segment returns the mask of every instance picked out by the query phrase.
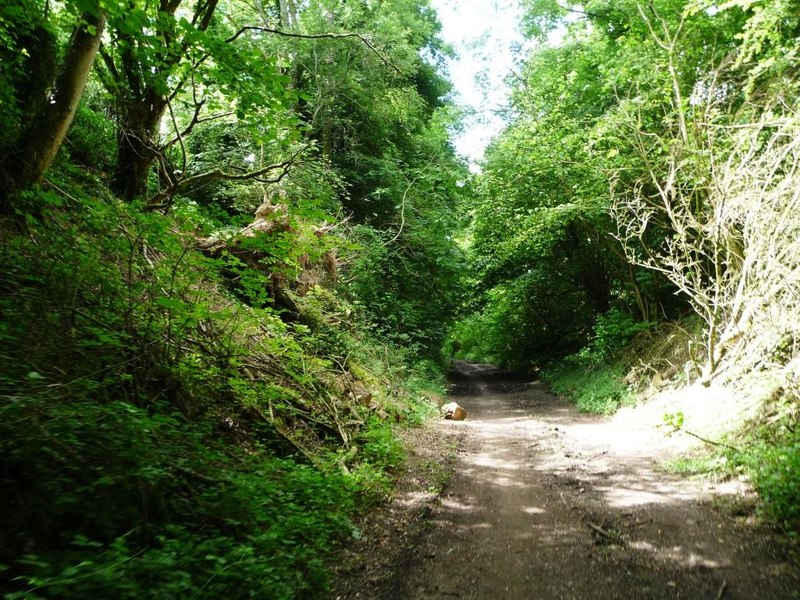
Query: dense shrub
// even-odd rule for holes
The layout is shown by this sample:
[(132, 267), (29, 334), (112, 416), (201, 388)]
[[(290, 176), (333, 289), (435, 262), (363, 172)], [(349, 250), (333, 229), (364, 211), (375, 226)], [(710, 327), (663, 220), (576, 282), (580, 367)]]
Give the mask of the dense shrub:
[[(350, 403), (358, 390), (371, 390), (389, 415), (410, 416), (430, 402), (414, 389), (407, 389), (399, 379), (413, 372), (423, 379), (432, 373), (402, 366), (410, 356), (373, 343), (348, 316), (349, 306), (322, 288), (294, 310), (247, 306), (230, 290), (228, 262), (199, 254), (191, 232), (204, 224), (190, 211), (180, 210), (176, 220), (107, 198), (92, 177), (70, 169), (50, 176), (69, 196), (51, 190), (30, 193), (27, 200), (43, 218), (28, 218), (24, 233), (7, 226), (1, 241), (0, 326), (0, 492), (0, 591), (8, 598), (318, 598), (326, 587), (326, 563), (334, 546), (353, 532), (349, 519), (357, 508), (384, 498), (404, 453), (387, 422), (370, 415), (370, 408)], [(297, 220), (292, 245), (317, 243), (317, 235), (301, 239), (305, 225)], [(267, 279), (251, 281), (249, 296)], [(91, 200), (89, 190), (101, 192)]]
[(800, 529), (800, 480), (797, 475), (800, 471), (800, 427), (797, 420), (796, 405), (792, 406), (793, 401), (785, 399), (780, 409), (783, 415), (770, 424), (761, 426), (747, 443), (742, 445), (741, 450), (733, 455), (733, 463), (743, 466), (750, 475), (763, 503), (765, 514), (797, 539), (797, 533)]
[(651, 323), (638, 322), (628, 313), (616, 309), (612, 309), (596, 317), (594, 329), (586, 346), (577, 353), (552, 363), (542, 371), (543, 378), (551, 385), (554, 391), (573, 400), (581, 411), (606, 414), (613, 413), (620, 405), (635, 402), (635, 392), (625, 379), (627, 372), (627, 361), (623, 355), (634, 336), (651, 328)]
[(613, 308), (607, 312), (596, 316), (593, 334), (588, 345), (583, 352), (584, 356), (605, 360), (613, 360), (626, 348), (634, 336), (641, 332), (646, 331), (653, 326), (653, 323), (637, 321), (630, 313)]
[(618, 365), (592, 363), (580, 357), (569, 357), (560, 363), (543, 370), (542, 376), (550, 385), (555, 392), (574, 401), (581, 412), (612, 414), (620, 405), (635, 402), (635, 395), (625, 380), (624, 370)]

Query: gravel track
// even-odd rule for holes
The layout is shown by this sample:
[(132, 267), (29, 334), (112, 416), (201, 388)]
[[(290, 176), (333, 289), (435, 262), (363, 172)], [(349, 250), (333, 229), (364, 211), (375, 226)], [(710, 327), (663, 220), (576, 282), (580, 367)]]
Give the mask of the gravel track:
[[(665, 457), (681, 449), (652, 430), (638, 429), (624, 420), (579, 414), (570, 404), (550, 393), (543, 384), (518, 380), (490, 366), (458, 363), (449, 396), (470, 412), (466, 422), (438, 421), (430, 435), (420, 437), (417, 444), (438, 443), (448, 438), (455, 449), (451, 479), (439, 498), (421, 498), (423, 509), (413, 507), (414, 492), (400, 493), (390, 510), (394, 533), (372, 536), (383, 541), (360, 549), (363, 564), (371, 565), (370, 552), (380, 554), (381, 567), (351, 567), (371, 574), (354, 586), (344, 586), (335, 598), (372, 598), (384, 600), (483, 599), (533, 599), (546, 600), (595, 599), (788, 600), (799, 597), (800, 581), (797, 565), (790, 562), (782, 537), (760, 524), (753, 513), (754, 499), (742, 482), (695, 480), (667, 473), (658, 466)], [(387, 551), (387, 546), (404, 546), (400, 552)], [(424, 448), (417, 447), (416, 454), (429, 457)]]

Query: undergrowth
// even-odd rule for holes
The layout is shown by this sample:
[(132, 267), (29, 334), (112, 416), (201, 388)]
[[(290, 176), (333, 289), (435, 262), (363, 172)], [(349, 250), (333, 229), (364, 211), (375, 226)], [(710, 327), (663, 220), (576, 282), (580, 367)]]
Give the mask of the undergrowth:
[(542, 377), (556, 393), (571, 399), (582, 412), (610, 414), (616, 411), (621, 405), (632, 404), (636, 402), (636, 390), (626, 380), (628, 361), (625, 355), (625, 349), (633, 337), (651, 328), (652, 324), (636, 322), (629, 314), (616, 310), (597, 316), (593, 334), (589, 342), (580, 352), (566, 357), (545, 367), (542, 372)]
[(725, 455), (717, 453), (711, 453), (700, 455), (679, 457), (668, 461), (665, 465), (668, 471), (689, 476), (708, 476), (714, 474), (718, 474), (725, 476), (730, 470), (729, 463)]
[[(0, 591), (4, 598), (318, 598), (326, 589), (326, 563), (335, 547), (354, 533), (350, 517), (385, 497), (404, 454), (391, 429), (397, 421), (416, 423), (436, 407), (429, 398), (442, 390), (440, 376), (431, 364), (414, 365), (412, 355), (369, 338), (344, 300), (328, 289), (293, 295), (290, 279), (297, 273), (298, 239), (324, 246), (304, 249), (303, 257), (322, 255), (330, 240), (319, 239), (301, 219), (292, 223), (293, 243), (256, 248), (272, 272), (232, 267), (230, 252), (214, 258), (197, 250), (197, 231), (208, 225), (190, 210), (169, 218), (114, 200), (94, 178), (77, 170), (53, 175), (48, 189), (28, 194), (28, 222), (2, 223), (0, 303), (0, 502)], [(275, 272), (288, 282), (283, 306), (274, 292)]]
[(774, 524), (786, 533), (796, 548), (800, 548), (800, 481), (797, 476), (800, 471), (800, 429), (792, 402), (784, 399), (777, 418), (744, 428), (734, 435), (729, 435), (721, 445), (706, 446), (703, 454), (680, 457), (672, 460), (665, 466), (672, 472), (691, 476), (727, 478), (745, 475), (759, 495), (759, 513), (769, 522)]
[(620, 366), (589, 363), (578, 358), (571, 360), (564, 360), (561, 364), (544, 369), (541, 374), (555, 393), (566, 397), (573, 401), (581, 412), (604, 414), (613, 414), (621, 405), (634, 404), (636, 397), (635, 393), (625, 381), (625, 375)]
[(758, 493), (761, 500), (763, 514), (787, 532), (796, 544), (800, 544), (800, 479), (800, 424), (797, 411), (797, 401), (784, 398), (779, 408), (779, 413), (769, 422), (761, 424), (748, 433), (740, 445), (738, 451), (729, 453), (730, 462), (736, 467), (746, 472)]

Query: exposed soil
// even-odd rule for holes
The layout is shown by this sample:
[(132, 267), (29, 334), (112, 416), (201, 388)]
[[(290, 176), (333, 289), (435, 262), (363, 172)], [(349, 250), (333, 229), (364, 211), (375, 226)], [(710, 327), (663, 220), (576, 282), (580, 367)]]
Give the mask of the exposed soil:
[(408, 433), (411, 456), (394, 501), (363, 523), (363, 536), (355, 542), (340, 566), (333, 598), (391, 600), (428, 599), (643, 599), (776, 600), (800, 598), (800, 569), (790, 560), (784, 538), (760, 523), (754, 514), (755, 501), (744, 482), (691, 479), (668, 473), (659, 465), (669, 456), (686, 448), (647, 427), (636, 428), (634, 420), (583, 415), (538, 383), (517, 380), (491, 366), (458, 363), (449, 396), (470, 412), (466, 422), (442, 421)]

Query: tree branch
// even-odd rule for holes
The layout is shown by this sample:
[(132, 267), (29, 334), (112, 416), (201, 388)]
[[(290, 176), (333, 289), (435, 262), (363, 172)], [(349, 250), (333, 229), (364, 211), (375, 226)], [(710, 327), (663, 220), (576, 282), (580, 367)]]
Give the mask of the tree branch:
[(103, 43), (101, 42), (98, 52), (107, 70), (111, 80), (106, 80), (106, 78), (102, 72), (102, 69), (97, 69), (100, 80), (109, 93), (115, 94), (117, 90), (111, 88), (117, 88), (120, 84), (121, 78), (112, 57), (108, 52)]
[(399, 75), (404, 75), (403, 71), (393, 63), (363, 34), (346, 32), (340, 33), (304, 34), (293, 32), (289, 32), (277, 29), (261, 26), (243, 26), (235, 34), (226, 40), (226, 43), (230, 43), (248, 31), (254, 31), (273, 34), (285, 37), (304, 39), (336, 39), (357, 38), (379, 57), (381, 61), (393, 68)]
[(578, 9), (556, 2), (556, 6), (562, 10), (566, 12), (580, 15), (587, 18), (592, 18), (600, 20), (605, 18), (603, 15), (593, 12)]
[[(167, 103), (167, 104), (173, 127), (175, 131), (177, 140), (180, 144), (182, 159), (182, 173), (186, 173), (187, 159), (187, 153), (185, 145), (184, 146), (183, 136), (178, 126), (171, 101)], [(202, 106), (202, 103), (195, 106), (195, 113), (192, 120), (194, 122), (196, 121), (197, 115)], [(166, 150), (166, 145), (164, 150)]]
[[(166, 189), (161, 191), (151, 198), (148, 204), (148, 209), (157, 210), (168, 208), (174, 196), (185, 189), (215, 180), (242, 181), (257, 180), (263, 183), (279, 183), (288, 173), (290, 168), (301, 154), (307, 150), (309, 146), (303, 146), (288, 159), (279, 163), (272, 164), (256, 170), (243, 173), (234, 173), (226, 172), (219, 168), (211, 170), (178, 180)], [(267, 174), (277, 170), (281, 170), (277, 176), (269, 178), (262, 178)]]

